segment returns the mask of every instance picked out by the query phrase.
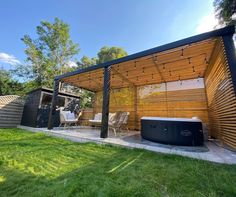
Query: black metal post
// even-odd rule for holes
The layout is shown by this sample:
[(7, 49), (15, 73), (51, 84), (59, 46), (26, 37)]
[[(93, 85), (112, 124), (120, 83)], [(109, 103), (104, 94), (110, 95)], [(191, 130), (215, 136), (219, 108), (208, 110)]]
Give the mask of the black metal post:
[(102, 123), (100, 137), (103, 138), (107, 138), (108, 136), (108, 129), (109, 111), (109, 107), (110, 89), (110, 74), (111, 66), (109, 66), (104, 68), (104, 76), (103, 93), (103, 98), (102, 115)]
[(235, 94), (236, 96), (236, 53), (234, 44), (233, 39), (233, 34), (231, 35), (226, 35), (222, 37), (223, 39), (224, 46), (227, 59), (229, 68), (231, 75), (232, 80)]
[(59, 80), (57, 79), (54, 80), (54, 85), (53, 94), (52, 101), (49, 114), (48, 124), (48, 128), (49, 130), (53, 129), (54, 118), (57, 100), (58, 96), (59, 86)]

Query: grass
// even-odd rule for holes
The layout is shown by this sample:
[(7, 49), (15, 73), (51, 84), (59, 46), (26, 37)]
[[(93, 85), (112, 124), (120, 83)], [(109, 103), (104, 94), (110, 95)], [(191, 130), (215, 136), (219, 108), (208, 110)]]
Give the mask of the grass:
[(236, 165), (223, 165), (177, 156), (153, 153), (148, 151), (115, 147), (108, 145), (99, 145), (91, 143), (75, 143), (61, 139), (51, 137), (38, 133), (30, 133), (26, 131), (18, 129), (0, 129), (0, 196), (88, 196), (182, 196), (200, 197), (203, 196), (236, 196)]

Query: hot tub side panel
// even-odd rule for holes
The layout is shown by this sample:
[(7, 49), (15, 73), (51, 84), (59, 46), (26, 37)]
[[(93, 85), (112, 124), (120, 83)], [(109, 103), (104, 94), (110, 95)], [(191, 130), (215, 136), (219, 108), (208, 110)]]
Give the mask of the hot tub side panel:
[(203, 136), (202, 123), (200, 122), (194, 122), (176, 121), (154, 120), (141, 120), (141, 135), (144, 139), (152, 141), (157, 142), (174, 145), (191, 146), (198, 146), (203, 145)]

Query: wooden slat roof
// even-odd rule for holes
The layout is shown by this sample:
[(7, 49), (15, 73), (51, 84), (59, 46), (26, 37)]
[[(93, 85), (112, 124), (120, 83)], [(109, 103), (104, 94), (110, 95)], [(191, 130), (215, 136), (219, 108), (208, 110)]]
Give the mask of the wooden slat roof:
[(111, 73), (111, 88), (120, 88), (130, 86), (139, 86), (149, 84), (154, 84), (164, 82), (173, 81), (203, 77), (207, 66), (210, 60), (211, 55), (217, 40), (220, 36), (234, 33), (234, 27), (229, 26), (229, 27), (224, 28), (185, 39), (138, 53), (121, 58), (108, 62), (62, 75), (55, 77), (63, 82), (93, 91), (98, 91), (102, 89), (103, 85), (103, 67), (112, 66)]

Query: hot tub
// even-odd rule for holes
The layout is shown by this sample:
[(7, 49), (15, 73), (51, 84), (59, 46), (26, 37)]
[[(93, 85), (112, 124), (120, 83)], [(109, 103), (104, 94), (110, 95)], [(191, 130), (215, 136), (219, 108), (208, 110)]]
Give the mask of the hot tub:
[(178, 118), (173, 118), (153, 117), (142, 117), (141, 120), (141, 135), (144, 139), (156, 142), (175, 145), (192, 146), (196, 146), (203, 145), (203, 133), (202, 122), (200, 119)]

